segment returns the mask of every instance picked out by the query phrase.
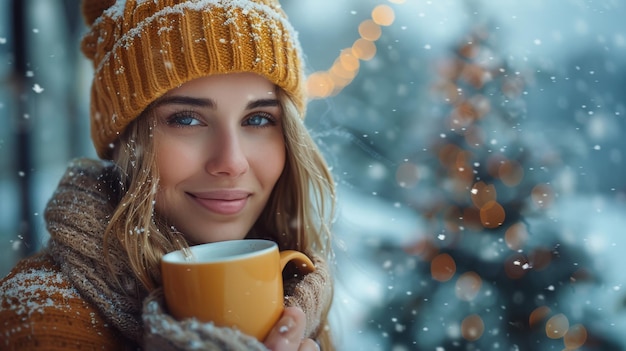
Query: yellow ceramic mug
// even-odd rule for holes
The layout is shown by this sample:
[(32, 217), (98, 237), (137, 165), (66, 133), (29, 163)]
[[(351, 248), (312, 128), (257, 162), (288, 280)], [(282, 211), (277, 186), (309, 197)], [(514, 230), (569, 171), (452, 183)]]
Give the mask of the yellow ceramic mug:
[(316, 269), (309, 258), (301, 252), (290, 250), (279, 252), (277, 245), (271, 240), (233, 240), (192, 246), (189, 250), (171, 252), (163, 256), (161, 264), (163, 285), (166, 303), (170, 313), (177, 319), (194, 318), (204, 322), (212, 322), (219, 326), (232, 327), (263, 341), (284, 310), (284, 298), (282, 272), (288, 262), (293, 261), (304, 274)]

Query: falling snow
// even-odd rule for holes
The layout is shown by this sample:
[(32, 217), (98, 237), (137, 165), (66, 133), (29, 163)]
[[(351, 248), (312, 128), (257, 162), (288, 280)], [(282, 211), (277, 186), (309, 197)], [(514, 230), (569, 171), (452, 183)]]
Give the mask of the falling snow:
[[(626, 326), (625, 312), (614, 307), (624, 304), (624, 239), (617, 229), (625, 226), (626, 192), (623, 181), (626, 144), (622, 134), (626, 132), (624, 89), (626, 37), (622, 24), (623, 2), (608, 0), (549, 2), (537, 0), (513, 1), (396, 1), (385, 2), (396, 12), (393, 24), (382, 27), (373, 59), (350, 61), (358, 67), (350, 84), (328, 100), (311, 101), (305, 122), (327, 156), (337, 180), (339, 208), (334, 230), (337, 259), (337, 294), (332, 312), (340, 344), (351, 350), (525, 350), (524, 343), (533, 338), (533, 350), (564, 350), (566, 337), (551, 338), (564, 330), (547, 323), (555, 315), (555, 321), (584, 326), (595, 341), (615, 342), (614, 348), (626, 349), (622, 334)], [(3, 264), (26, 246), (20, 224), (18, 182), (29, 180), (37, 189), (31, 214), (43, 229), (41, 211), (65, 168), (68, 151), (89, 152), (88, 130), (80, 137), (66, 134), (74, 108), (56, 104), (71, 100), (61, 93), (71, 85), (80, 102), (88, 99), (89, 87), (66, 78), (67, 71), (87, 75), (82, 66), (55, 51), (56, 45), (35, 45), (40, 57), (28, 62), (25, 77), (29, 108), (0, 131), (1, 160), (14, 160), (17, 149), (8, 130), (24, 122), (33, 126), (33, 153), (40, 162), (31, 169), (12, 169), (0, 181), (0, 206), (0, 237), (4, 242)], [(372, 2), (319, 0), (307, 2), (283, 1), (283, 7), (300, 33), (308, 71), (326, 70), (359, 34), (358, 25), (372, 15)], [(49, 15), (27, 33), (41, 42), (60, 42), (61, 26)], [(48, 308), (49, 300), (28, 301), (28, 291), (11, 290), (5, 293), (19, 302), (13, 307), (25, 315)], [(13, 39), (0, 25), (0, 79), (9, 77)], [(2, 112), (20, 111), (9, 91), (0, 93)], [(106, 12), (111, 17), (122, 16), (122, 0)], [(494, 184), (495, 194), (473, 186), (477, 183)], [(506, 216), (499, 220), (496, 203), (503, 206)], [(432, 264), (445, 254), (452, 258), (440, 265)], [(30, 279), (35, 285), (41, 277), (25, 276), (12, 279)], [(161, 26), (159, 35), (169, 35), (170, 27)], [(134, 228), (132, 235), (144, 235), (144, 228)], [(89, 107), (80, 104), (76, 108), (86, 115)], [(319, 38), (324, 38), (324, 50), (319, 50)], [(68, 289), (59, 292), (71, 297), (74, 292)], [(519, 338), (519, 330), (533, 330)], [(0, 11), (2, 23), (10, 22)]]

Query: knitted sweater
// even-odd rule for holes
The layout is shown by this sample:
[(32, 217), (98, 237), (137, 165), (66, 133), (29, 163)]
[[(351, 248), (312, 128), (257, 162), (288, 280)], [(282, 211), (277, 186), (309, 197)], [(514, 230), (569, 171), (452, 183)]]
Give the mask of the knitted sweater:
[[(177, 321), (165, 312), (161, 288), (147, 292), (130, 271), (125, 253), (114, 246), (110, 250), (117, 272), (122, 274), (122, 288), (111, 275), (103, 259), (103, 233), (114, 208), (110, 185), (113, 173), (111, 164), (100, 161), (81, 159), (71, 164), (46, 208), (45, 217), (50, 239), (42, 252), (20, 261), (6, 277), (0, 281), (0, 349), (5, 350), (192, 350), (266, 350), (261, 342), (236, 330), (215, 326), (211, 323), (200, 323), (193, 319)], [(286, 305), (302, 307), (307, 316), (307, 336), (314, 338), (319, 327), (322, 310), (331, 302), (330, 278), (326, 262), (314, 255), (310, 255), (317, 269), (303, 277), (285, 280)]]

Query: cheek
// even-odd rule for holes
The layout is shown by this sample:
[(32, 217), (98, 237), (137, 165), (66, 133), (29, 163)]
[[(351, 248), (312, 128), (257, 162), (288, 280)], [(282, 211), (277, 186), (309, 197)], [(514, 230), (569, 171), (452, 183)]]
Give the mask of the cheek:
[(158, 140), (155, 146), (156, 160), (159, 176), (159, 192), (156, 199), (162, 198), (163, 196), (167, 197), (167, 192), (173, 188), (178, 184), (193, 174), (196, 164), (194, 153), (187, 149), (184, 144), (173, 142), (164, 137), (163, 140)]
[(262, 175), (264, 181), (273, 185), (278, 179), (282, 173), (285, 165), (286, 155), (285, 146), (281, 139), (280, 141), (267, 144), (262, 153), (265, 156), (261, 158), (259, 156), (256, 160), (256, 168)]

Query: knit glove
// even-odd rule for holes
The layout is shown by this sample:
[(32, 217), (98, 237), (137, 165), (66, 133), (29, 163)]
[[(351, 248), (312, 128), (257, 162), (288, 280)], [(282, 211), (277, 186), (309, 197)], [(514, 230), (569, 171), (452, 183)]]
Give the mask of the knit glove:
[(306, 318), (306, 323), (305, 336), (311, 338), (315, 339), (320, 329), (326, 326), (320, 324), (324, 317), (324, 312), (331, 303), (333, 294), (332, 285), (332, 280), (327, 262), (320, 256), (313, 254), (308, 254), (309, 257), (316, 268), (314, 272), (308, 273), (302, 277), (298, 273), (290, 278), (286, 278), (284, 282), (285, 300), (285, 306), (290, 307), (299, 307), (305, 312)]
[(164, 311), (164, 302), (163, 289), (159, 288), (151, 293), (144, 301), (143, 311), (144, 333), (144, 349), (148, 351), (156, 350), (165, 351), (197, 350), (218, 351), (267, 351), (266, 347), (254, 337), (246, 335), (235, 329), (218, 327), (211, 323), (200, 322), (195, 319), (187, 319), (178, 321)]

